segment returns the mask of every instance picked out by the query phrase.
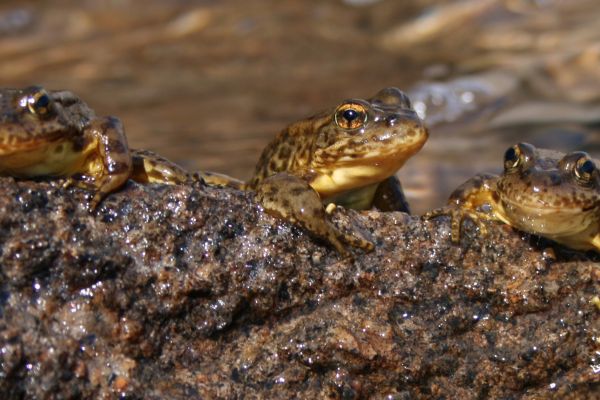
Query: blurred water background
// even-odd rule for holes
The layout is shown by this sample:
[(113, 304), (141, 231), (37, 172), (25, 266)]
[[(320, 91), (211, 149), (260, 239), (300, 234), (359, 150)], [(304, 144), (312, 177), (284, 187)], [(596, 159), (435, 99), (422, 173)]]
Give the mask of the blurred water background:
[(399, 174), (414, 210), (418, 213), (443, 204), (453, 188), (477, 172), (500, 172), (504, 150), (519, 140), (562, 151), (585, 150), (600, 159), (600, 8), (597, 0), (408, 0), (306, 0), (302, 1), (180, 0), (167, 2), (158, 0), (66, 0), (49, 2), (29, 1), (1, 1), (0, 6), (0, 87), (18, 87), (40, 84), (50, 89), (69, 89), (81, 96), (98, 114), (119, 116), (124, 122), (131, 147), (152, 149), (192, 170), (203, 169), (225, 173), (243, 179), (249, 178), (263, 146), (286, 124), (333, 106), (347, 97), (369, 97), (385, 86), (398, 86), (407, 92), (430, 126), (431, 138), (422, 151), (410, 160)]

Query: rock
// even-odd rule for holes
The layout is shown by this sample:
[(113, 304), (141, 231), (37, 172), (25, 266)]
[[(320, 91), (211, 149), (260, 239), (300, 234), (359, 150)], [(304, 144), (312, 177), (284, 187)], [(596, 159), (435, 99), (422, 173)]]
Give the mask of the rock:
[(105, 199), (94, 215), (86, 210), (86, 191), (61, 188), (61, 182), (34, 182), (0, 178), (0, 391), (5, 399), (38, 398), (130, 398), (134, 399), (245, 398), (368, 398), (391, 399), (434, 398), (596, 398), (600, 390), (599, 309), (591, 299), (600, 294), (599, 256), (556, 248), (556, 255), (544, 250), (549, 244), (496, 223), (483, 239), (468, 222), (460, 246), (450, 244), (448, 219), (442, 218), (425, 222), (401, 213), (338, 211), (334, 221), (346, 229), (360, 229), (376, 243), (376, 250), (368, 255), (355, 251), (355, 259), (341, 259), (333, 250), (298, 229), (264, 214), (249, 193), (201, 186), (140, 185), (133, 183)]

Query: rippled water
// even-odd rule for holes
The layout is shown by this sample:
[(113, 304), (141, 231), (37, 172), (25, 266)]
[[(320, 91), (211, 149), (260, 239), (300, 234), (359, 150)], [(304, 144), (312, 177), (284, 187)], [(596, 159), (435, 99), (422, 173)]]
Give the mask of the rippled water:
[(367, 1), (192, 1), (124, 1), (98, 2), (65, 0), (51, 4), (31, 1), (3, 1), (0, 8), (0, 86), (10, 87), (40, 84), (53, 89), (64, 88), (76, 92), (100, 114), (116, 115), (124, 121), (131, 146), (155, 150), (188, 168), (212, 170), (248, 179), (263, 146), (286, 124), (329, 107), (348, 97), (369, 97), (383, 87), (393, 85), (406, 90), (431, 127), (431, 138), (422, 151), (405, 165), (400, 175), (415, 213), (440, 205), (456, 185), (477, 172), (498, 171), (505, 148), (519, 140), (561, 150), (584, 149), (600, 159), (600, 8), (595, 0), (555, 0)]

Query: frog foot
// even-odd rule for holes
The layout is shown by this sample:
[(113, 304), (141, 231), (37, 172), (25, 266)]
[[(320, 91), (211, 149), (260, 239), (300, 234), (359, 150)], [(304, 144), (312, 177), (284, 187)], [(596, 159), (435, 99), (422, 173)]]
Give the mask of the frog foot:
[(233, 188), (239, 190), (249, 190), (245, 182), (239, 180), (223, 174), (205, 171), (199, 171), (193, 174), (196, 181), (201, 181), (210, 186), (222, 187), (226, 187)]
[(139, 183), (159, 183), (176, 185), (188, 183), (197, 180), (195, 177), (190, 175), (185, 169), (165, 158), (151, 151), (135, 149), (137, 150), (131, 150), (132, 164), (132, 168), (131, 179)]
[[(84, 174), (77, 174), (67, 178), (62, 187), (65, 188), (76, 187), (90, 191), (92, 197), (88, 204), (88, 208), (90, 212), (95, 211), (104, 197), (114, 190), (114, 186), (110, 183), (110, 177), (105, 177), (104, 182), (92, 176)], [(107, 181), (109, 181), (107, 185)]]
[(462, 222), (468, 218), (477, 226), (481, 235), (486, 237), (487, 233), (487, 229), (483, 221), (493, 220), (493, 217), (489, 214), (479, 211), (469, 209), (447, 206), (430, 211), (423, 215), (423, 219), (427, 220), (441, 216), (450, 216), (451, 220), (451, 238), (453, 243), (458, 243), (460, 240)]
[[(352, 234), (345, 234), (340, 232), (334, 227), (336, 231), (340, 236), (342, 241), (347, 244), (353, 247), (360, 248), (367, 252), (374, 251), (374, 244), (356, 233)], [(326, 215), (331, 216), (342, 208), (333, 203), (329, 203), (324, 209)], [(325, 221), (329, 222), (328, 220)]]
[(311, 234), (327, 241), (343, 256), (351, 256), (344, 244), (370, 251), (374, 250), (374, 245), (355, 232), (351, 234), (342, 232), (331, 223), (327, 215), (333, 211), (330, 207), (325, 211), (318, 193), (305, 181), (295, 176), (285, 173), (279, 173), (260, 182), (256, 188), (256, 200), (260, 203), (267, 213), (302, 227)]

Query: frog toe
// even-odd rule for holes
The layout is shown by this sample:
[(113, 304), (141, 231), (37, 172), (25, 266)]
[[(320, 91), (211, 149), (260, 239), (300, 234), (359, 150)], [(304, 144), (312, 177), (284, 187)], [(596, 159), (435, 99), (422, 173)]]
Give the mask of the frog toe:
[(76, 179), (70, 176), (66, 178), (64, 182), (61, 186), (63, 189), (67, 189), (77, 185)]
[(375, 247), (373, 243), (357, 235), (353, 235), (343, 234), (343, 241), (349, 245), (353, 247), (359, 248), (366, 252), (370, 252), (374, 250)]

